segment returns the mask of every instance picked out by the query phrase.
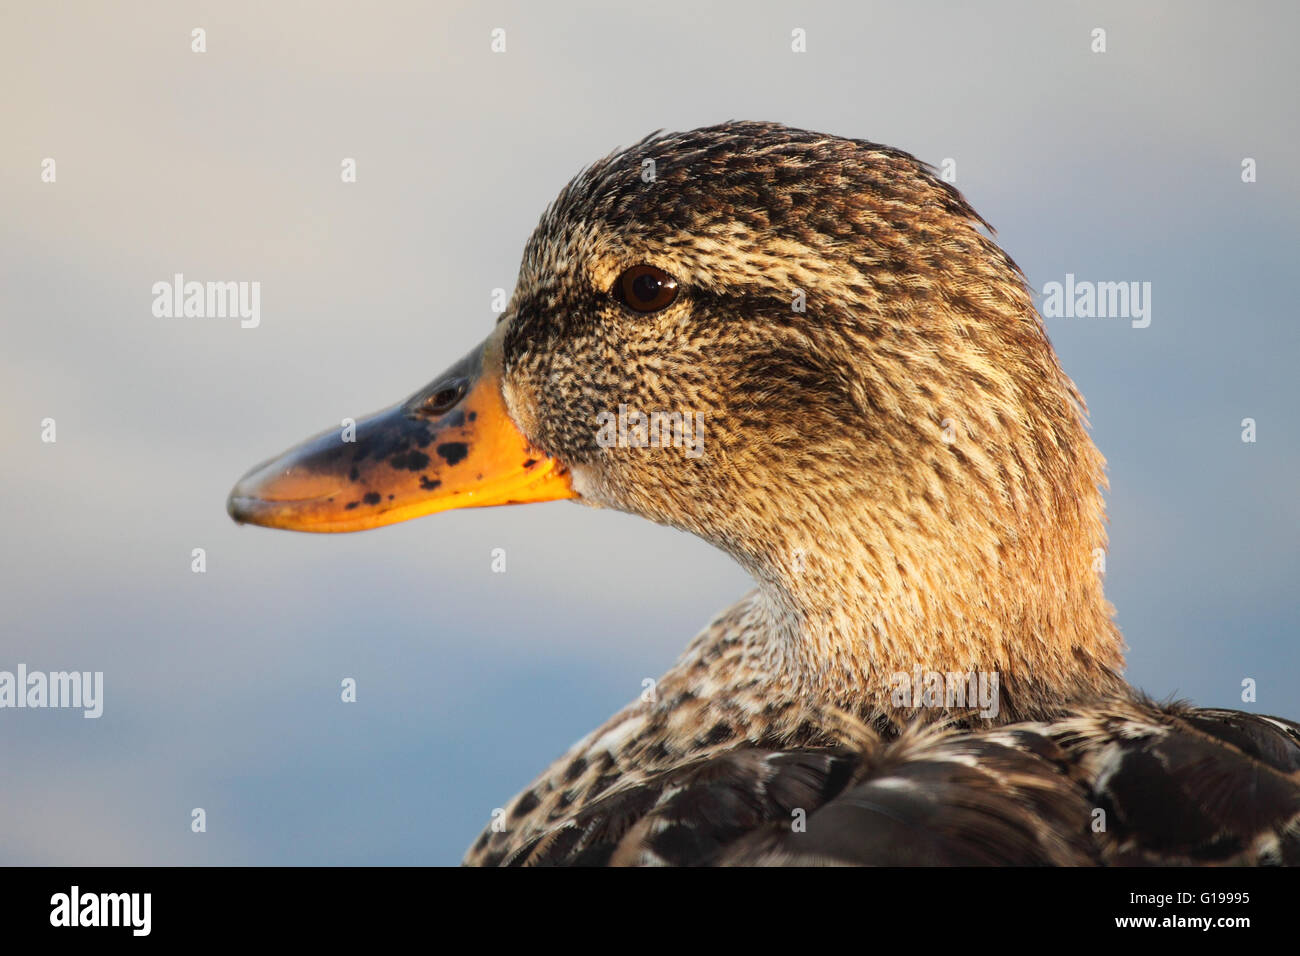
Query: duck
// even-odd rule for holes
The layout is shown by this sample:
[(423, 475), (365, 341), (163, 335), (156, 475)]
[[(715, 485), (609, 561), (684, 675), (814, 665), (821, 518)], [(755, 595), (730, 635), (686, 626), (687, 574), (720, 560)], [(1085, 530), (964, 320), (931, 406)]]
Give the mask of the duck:
[(1091, 439), (1085, 400), (1060, 365), (1023, 273), (960, 192), (911, 154), (888, 146), (764, 122), (737, 121), (676, 133), (658, 132), (583, 169), (547, 208), (526, 245), (512, 298), (481, 347), (390, 409), (324, 433), (250, 470), (232, 489), (226, 507), (236, 522), (308, 532), (356, 532), (450, 509), (561, 500), (630, 513), (695, 535), (726, 552), (750, 574), (756, 587), (709, 623), (654, 686), (571, 747), (498, 812), (466, 852), (466, 865), (1290, 865), (1300, 862), (1300, 724), (1282, 718), (1152, 699), (1123, 679), (1125, 645), (1104, 592), (1106, 462)]

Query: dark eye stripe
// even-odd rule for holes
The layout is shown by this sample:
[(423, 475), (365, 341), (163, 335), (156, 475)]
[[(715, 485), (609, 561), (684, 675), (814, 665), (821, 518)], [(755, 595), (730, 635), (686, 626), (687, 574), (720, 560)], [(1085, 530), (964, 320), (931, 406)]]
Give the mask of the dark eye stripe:
[(675, 300), (678, 288), (676, 280), (662, 269), (648, 265), (638, 265), (625, 270), (615, 281), (612, 292), (617, 300), (637, 312), (646, 313), (658, 311), (666, 307)]

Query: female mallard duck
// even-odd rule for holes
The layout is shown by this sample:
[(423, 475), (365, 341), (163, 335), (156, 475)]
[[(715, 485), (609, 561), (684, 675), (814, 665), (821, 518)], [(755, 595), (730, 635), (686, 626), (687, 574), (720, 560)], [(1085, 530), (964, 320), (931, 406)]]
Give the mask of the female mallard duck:
[(333, 430), (252, 471), (233, 489), (228, 508), (237, 521), (305, 531), (357, 531), (445, 509), (566, 498), (631, 512), (697, 534), (737, 558), (759, 587), (708, 625), (654, 689), (575, 745), (514, 800), (468, 852), (467, 863), (836, 863), (1055, 864), (1300, 862), (1300, 725), (1252, 714), (1153, 704), (1121, 680), (1122, 644), (1095, 565), (1103, 552), (1103, 459), (1087, 435), (1082, 398), (1058, 364), (1021, 273), (960, 194), (906, 152), (762, 122), (653, 136), (588, 168), (563, 190), (528, 242), (511, 305), (482, 347), (400, 405), (357, 424), (354, 436)]

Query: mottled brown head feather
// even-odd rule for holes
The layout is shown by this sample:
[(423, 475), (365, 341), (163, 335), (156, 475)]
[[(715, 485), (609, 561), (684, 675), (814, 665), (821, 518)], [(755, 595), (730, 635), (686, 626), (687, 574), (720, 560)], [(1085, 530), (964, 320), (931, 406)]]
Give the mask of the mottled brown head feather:
[[(731, 123), (684, 133), (653, 136), (588, 168), (563, 190), (526, 246), (517, 289), (506, 315), (506, 393), (512, 412), (531, 439), (570, 466), (585, 502), (628, 511), (699, 534), (735, 556), (759, 581), (766, 622), (755, 649), (775, 675), (842, 705), (873, 696), (896, 670), (999, 671), (1011, 705), (1006, 718), (1033, 716), (1070, 699), (1116, 687), (1122, 647), (1095, 565), (1103, 549), (1103, 460), (1086, 433), (1080, 396), (1058, 365), (1021, 273), (959, 193), (913, 157), (896, 149), (764, 123)], [(705, 427), (702, 456), (690, 458), (679, 448), (605, 448), (597, 440), (599, 414), (632, 410), (701, 413)], [(651, 316), (632, 313), (610, 294), (616, 276), (636, 263), (658, 266), (681, 283), (676, 302)]]

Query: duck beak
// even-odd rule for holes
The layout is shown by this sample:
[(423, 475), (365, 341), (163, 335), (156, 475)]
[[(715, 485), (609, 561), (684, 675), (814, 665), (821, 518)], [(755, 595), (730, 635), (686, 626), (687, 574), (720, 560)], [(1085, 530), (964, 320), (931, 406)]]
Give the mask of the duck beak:
[(533, 448), (509, 416), (501, 390), (501, 344), (504, 323), (480, 347), (409, 399), (387, 410), (321, 434), (252, 469), (233, 487), (227, 508), (235, 522), (308, 532), (344, 532), (368, 529), (450, 509), (535, 502), (577, 497), (565, 469), (547, 455)]

